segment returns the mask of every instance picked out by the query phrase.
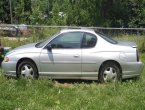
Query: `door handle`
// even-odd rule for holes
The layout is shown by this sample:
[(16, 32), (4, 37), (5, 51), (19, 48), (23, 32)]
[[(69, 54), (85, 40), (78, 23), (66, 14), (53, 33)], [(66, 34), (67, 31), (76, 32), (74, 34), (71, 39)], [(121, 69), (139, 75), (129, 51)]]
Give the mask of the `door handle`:
[(78, 55), (74, 55), (75, 58), (76, 56), (76, 58), (80, 56)]

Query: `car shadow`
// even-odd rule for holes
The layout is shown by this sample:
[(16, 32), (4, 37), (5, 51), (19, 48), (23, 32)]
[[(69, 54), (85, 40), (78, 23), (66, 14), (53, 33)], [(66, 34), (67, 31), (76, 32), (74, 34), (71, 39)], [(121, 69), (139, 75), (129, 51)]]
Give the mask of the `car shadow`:
[[(65, 83), (70, 84), (90, 84), (94, 83), (99, 84), (104, 84), (102, 83), (101, 83), (97, 80), (89, 80), (75, 79), (52, 79), (52, 81), (62, 84), (67, 84)], [(126, 83), (131, 81), (135, 83), (136, 82), (140, 79), (138, 77), (136, 78), (123, 79), (122, 81), (119, 81), (119, 83)], [(111, 83), (113, 82), (109, 82), (107, 83)]]
[[(94, 84), (92, 83), (98, 84), (102, 84), (97, 80), (90, 80), (76, 79), (55, 79), (43, 78), (39, 78), (38, 81), (41, 80), (50, 80), (55, 83), (58, 83), (63, 85), (64, 84)], [(123, 79), (122, 81), (119, 81), (120, 83), (125, 82), (126, 82), (126, 83), (131, 81), (136, 82), (141, 78), (136, 77), (138, 78)], [(5, 76), (4, 74), (5, 79), (10, 80), (8, 79), (19, 80), (21, 79), (15, 77), (9, 76)], [(24, 80), (29, 80), (27, 79), (26, 79)]]
[(66, 84), (64, 83), (73, 84), (77, 84), (75, 83), (80, 84), (82, 83), (85, 84), (98, 83), (98, 84), (100, 83), (96, 80), (84, 80), (80, 79), (82, 80), (78, 79), (54, 79), (51, 81), (57, 82), (61, 84)]

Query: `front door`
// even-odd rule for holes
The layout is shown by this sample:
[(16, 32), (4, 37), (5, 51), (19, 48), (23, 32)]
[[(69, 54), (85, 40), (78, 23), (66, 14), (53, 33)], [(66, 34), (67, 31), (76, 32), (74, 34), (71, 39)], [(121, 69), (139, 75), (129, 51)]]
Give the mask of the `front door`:
[(69, 33), (64, 33), (59, 35), (51, 41), (50, 42), (47, 46), (50, 46), (51, 44), (51, 50), (46, 49), (47, 47), (42, 50), (40, 57), (40, 63), (41, 73), (44, 74), (51, 76), (49, 77), (58, 78), (63, 78), (67, 77), (69, 78), (73, 78), (77, 77), (77, 78), (81, 76), (81, 61), (82, 57), (81, 53), (81, 44), (83, 33), (79, 32), (73, 32)]

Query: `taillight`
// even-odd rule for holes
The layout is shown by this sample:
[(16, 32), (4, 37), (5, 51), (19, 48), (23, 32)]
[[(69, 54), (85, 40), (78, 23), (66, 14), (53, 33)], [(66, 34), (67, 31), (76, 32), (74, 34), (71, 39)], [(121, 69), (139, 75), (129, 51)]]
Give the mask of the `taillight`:
[(137, 49), (136, 50), (137, 58), (137, 62), (139, 62), (139, 53)]

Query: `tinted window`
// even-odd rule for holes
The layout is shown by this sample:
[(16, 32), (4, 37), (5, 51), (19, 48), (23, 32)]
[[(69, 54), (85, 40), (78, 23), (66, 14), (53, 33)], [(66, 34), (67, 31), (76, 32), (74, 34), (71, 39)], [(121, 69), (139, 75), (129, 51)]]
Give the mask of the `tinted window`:
[(68, 33), (64, 33), (58, 36), (50, 42), (50, 43), (53, 49), (54, 48), (80, 48), (81, 41), (82, 39), (83, 33), (79, 32), (72, 32)]
[(83, 39), (82, 44), (82, 48), (90, 48), (95, 46), (97, 41), (96, 35), (95, 37), (94, 35), (89, 33), (85, 33)]
[[(36, 44), (35, 47), (40, 48), (47, 44), (49, 41), (49, 39), (45, 39), (44, 41), (41, 41)], [(58, 35), (60, 33), (57, 33), (52, 36), (53, 37), (54, 37)]]
[(105, 40), (112, 44), (116, 44), (119, 43), (108, 36), (102, 33), (98, 32), (96, 32), (97, 34)]

